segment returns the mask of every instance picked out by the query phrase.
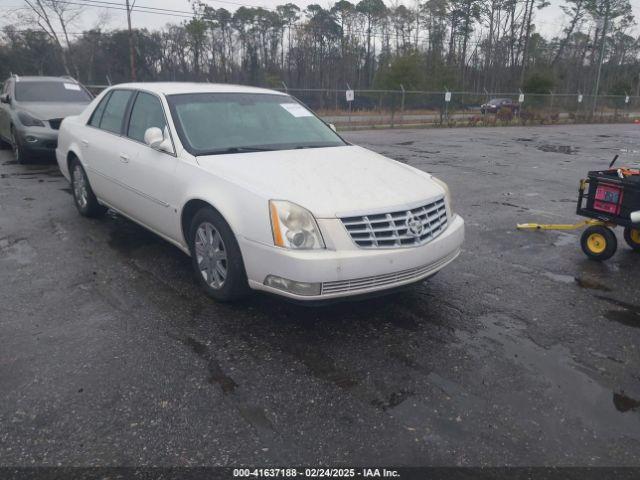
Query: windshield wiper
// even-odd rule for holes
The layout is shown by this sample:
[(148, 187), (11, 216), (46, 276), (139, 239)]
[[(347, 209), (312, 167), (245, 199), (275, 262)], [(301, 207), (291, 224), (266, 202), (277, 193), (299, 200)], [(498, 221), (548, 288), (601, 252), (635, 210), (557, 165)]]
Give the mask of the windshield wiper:
[(296, 146), (295, 149), (304, 149), (321, 148), (326, 148), (329, 146), (325, 145), (298, 145), (300, 146)]
[(247, 147), (230, 147), (225, 149), (217, 150), (205, 153), (205, 155), (209, 155), (230, 154), (239, 153), (271, 151), (275, 150), (273, 148), (261, 147), (245, 146)]

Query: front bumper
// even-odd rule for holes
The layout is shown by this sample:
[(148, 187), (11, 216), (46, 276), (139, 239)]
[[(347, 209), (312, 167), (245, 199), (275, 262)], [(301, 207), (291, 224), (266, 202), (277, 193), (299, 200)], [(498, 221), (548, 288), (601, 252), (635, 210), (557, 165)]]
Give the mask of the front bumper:
[(57, 147), (58, 131), (45, 127), (29, 127), (21, 126), (16, 128), (17, 139), (21, 147), (33, 153), (49, 154), (54, 154), (55, 150)]
[[(319, 219), (321, 231), (330, 231), (330, 237), (337, 240), (331, 245), (327, 244), (328, 250), (294, 251), (262, 244), (243, 238), (238, 238), (243, 257), (250, 287), (302, 301), (319, 301), (358, 295), (363, 295), (395, 288), (414, 283), (431, 276), (450, 263), (459, 255), (464, 238), (464, 221), (459, 215), (453, 215), (445, 231), (428, 243), (419, 247), (367, 249), (355, 247), (339, 220)], [(265, 285), (264, 281), (269, 274), (298, 282), (322, 284), (319, 295), (299, 295)]]

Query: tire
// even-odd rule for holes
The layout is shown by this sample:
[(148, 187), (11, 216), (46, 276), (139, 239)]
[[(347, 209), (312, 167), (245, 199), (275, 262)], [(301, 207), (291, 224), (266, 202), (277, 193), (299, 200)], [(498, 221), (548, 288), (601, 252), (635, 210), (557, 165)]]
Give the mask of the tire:
[(221, 302), (230, 302), (238, 300), (246, 296), (249, 292), (246, 273), (240, 249), (234, 234), (229, 226), (222, 216), (212, 208), (202, 208), (194, 215), (189, 229), (188, 240), (194, 270), (199, 282), (210, 297)]
[(14, 156), (15, 160), (18, 164), (26, 164), (30, 163), (33, 159), (33, 155), (21, 145), (16, 135), (13, 127), (11, 127), (11, 140), (10, 144), (13, 151)]
[(628, 245), (636, 252), (640, 252), (640, 228), (626, 227), (624, 231), (624, 238)]
[(598, 261), (603, 261), (607, 260), (613, 256), (617, 249), (617, 239), (614, 232), (609, 228), (601, 226), (591, 226), (584, 231), (581, 238), (581, 246), (583, 251), (588, 258)]
[(79, 160), (73, 159), (70, 163), (69, 171), (71, 179), (72, 192), (75, 204), (78, 211), (82, 216), (93, 218), (100, 217), (106, 213), (107, 208), (99, 203), (91, 187), (86, 173)]

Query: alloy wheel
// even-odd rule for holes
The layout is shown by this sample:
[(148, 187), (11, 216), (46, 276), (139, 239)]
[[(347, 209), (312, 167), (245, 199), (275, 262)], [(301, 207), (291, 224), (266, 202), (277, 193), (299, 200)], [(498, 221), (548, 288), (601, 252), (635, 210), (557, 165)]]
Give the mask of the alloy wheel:
[(86, 209), (88, 202), (88, 195), (87, 184), (84, 173), (80, 165), (76, 164), (73, 171), (73, 182), (74, 196), (78, 204), (81, 209)]
[(195, 251), (198, 268), (205, 282), (212, 288), (217, 290), (223, 287), (227, 277), (227, 251), (222, 237), (216, 228), (210, 222), (203, 222), (197, 228), (195, 238)]

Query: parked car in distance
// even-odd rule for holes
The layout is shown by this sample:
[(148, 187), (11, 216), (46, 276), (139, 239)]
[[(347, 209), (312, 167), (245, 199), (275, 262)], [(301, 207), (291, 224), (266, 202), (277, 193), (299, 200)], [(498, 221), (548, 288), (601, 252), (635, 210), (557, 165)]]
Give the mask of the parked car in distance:
[(82, 114), (63, 120), (56, 152), (60, 170), (71, 183), (75, 205), (83, 216), (100, 216), (109, 207), (161, 236), (191, 256), (197, 277), (209, 296), (222, 301), (238, 299), (253, 288), (304, 301), (320, 301), (376, 292), (417, 282), (434, 274), (458, 257), (464, 237), (464, 220), (453, 212), (448, 186), (431, 175), (344, 141), (335, 131), (287, 93), (242, 86), (186, 83), (134, 83), (114, 86), (101, 93)]
[(69, 115), (76, 115), (83, 111), (93, 98), (83, 86), (73, 79), (66, 77), (23, 76), (13, 75), (4, 82), (0, 98), (0, 138), (12, 147), (16, 160), (20, 163), (27, 163), (38, 155), (53, 155), (57, 144), (58, 130), (63, 118)]
[(511, 113), (515, 115), (519, 112), (520, 106), (518, 103), (509, 98), (495, 98), (497, 99), (492, 99), (488, 102), (481, 105), (480, 110), (482, 114), (489, 113), (497, 113), (501, 109), (506, 109), (511, 110)]

